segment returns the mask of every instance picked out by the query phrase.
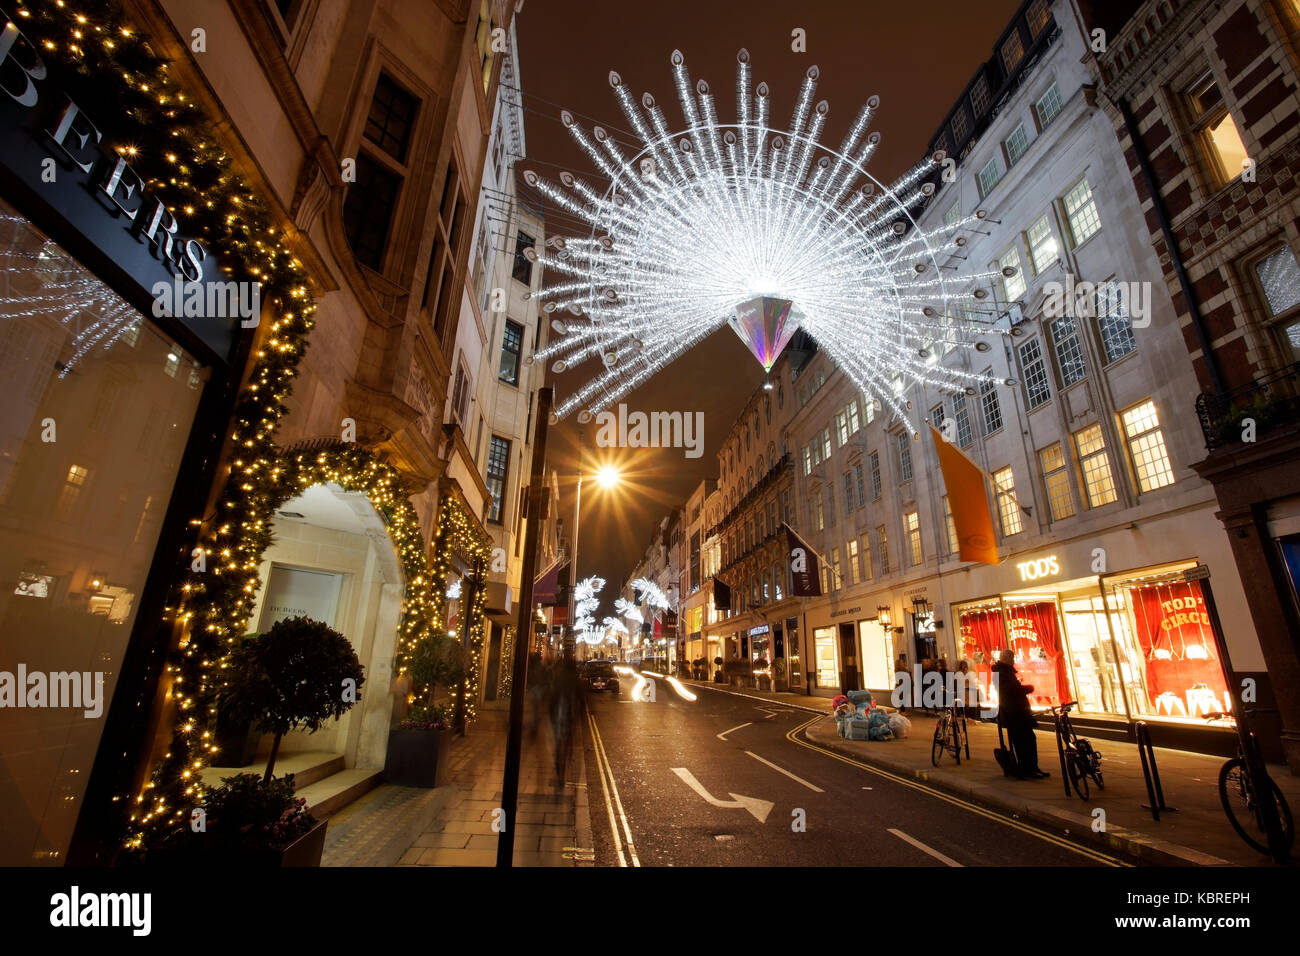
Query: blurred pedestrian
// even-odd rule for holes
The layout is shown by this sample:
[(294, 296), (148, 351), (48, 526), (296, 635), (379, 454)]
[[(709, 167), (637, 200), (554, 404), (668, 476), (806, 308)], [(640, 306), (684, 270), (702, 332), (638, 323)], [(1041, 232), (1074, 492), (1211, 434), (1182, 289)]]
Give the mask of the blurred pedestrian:
[(1035, 733), (1036, 722), (1029, 699), (1034, 686), (1021, 683), (1015, 673), (1013, 652), (1007, 648), (1000, 652), (998, 661), (993, 667), (999, 702), (998, 719), (1007, 730), (1018, 767), (1017, 775), (1023, 779), (1042, 779), (1051, 775), (1038, 767), (1038, 757)]

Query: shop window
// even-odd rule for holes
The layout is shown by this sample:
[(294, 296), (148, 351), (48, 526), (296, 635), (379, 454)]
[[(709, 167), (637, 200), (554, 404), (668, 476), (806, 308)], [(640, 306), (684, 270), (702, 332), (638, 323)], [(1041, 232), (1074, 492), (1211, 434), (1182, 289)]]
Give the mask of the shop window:
[(1248, 154), (1234, 119), (1225, 102), (1220, 87), (1212, 74), (1204, 77), (1187, 92), (1193, 119), (1193, 130), (1201, 145), (1201, 151), (1218, 186), (1222, 186), (1238, 177), (1248, 164)]
[(1019, 505), (1014, 492), (1014, 476), (1011, 467), (1007, 466), (994, 472), (992, 476), (996, 491), (998, 513), (1000, 517), (1003, 536), (1009, 536), (1020, 533), (1023, 529)]
[(1022, 372), (1027, 406), (1030, 411), (1050, 402), (1051, 393), (1048, 381), (1047, 366), (1040, 342), (1036, 337), (1018, 347), (1018, 356)]
[(1122, 412), (1121, 417), (1128, 445), (1130, 457), (1139, 491), (1148, 492), (1174, 483), (1175, 479), (1160, 425), (1157, 409), (1153, 401), (1148, 400)]
[(880, 571), (881, 575), (890, 573), (890, 566), (888, 542), (886, 528), (883, 524), (876, 528), (879, 552), (878, 550)]
[(508, 320), (504, 323), (503, 339), (499, 367), (499, 380), (511, 385), (518, 385), (522, 350), (523, 327), (515, 322)]
[(1017, 675), (1022, 682), (1035, 688), (1030, 700), (1037, 706), (1055, 706), (1072, 699), (1068, 676), (1068, 659), (1060, 631), (1056, 603), (1050, 599), (1020, 603), (1007, 602), (1005, 610), (1009, 649), (1014, 653)]
[(958, 444), (963, 448), (968, 447), (973, 443), (973, 437), (966, 399), (964, 395), (958, 395), (953, 398), (954, 418), (957, 428), (957, 436)]
[(953, 556), (959, 555), (960, 547), (960, 541), (950, 503), (949, 496), (944, 495), (943, 500), (948, 549), (948, 553)]
[[(1000, 406), (1000, 402), (996, 389), (996, 382), (992, 380), (986, 380), (981, 384), (980, 391), (981, 405), (983, 416), (984, 433), (986, 437), (999, 430), (1003, 424)], [(991, 369), (987, 369), (984, 374), (991, 375)]]
[(1083, 178), (1063, 198), (1063, 203), (1070, 229), (1073, 245), (1079, 246), (1100, 231), (1101, 225), (1092, 191), (1087, 180)]
[(390, 228), (402, 181), (401, 177), (364, 153), (356, 156), (356, 180), (349, 185), (344, 206), (344, 227), (349, 244), (358, 261), (375, 271), (381, 271)]
[(1061, 111), (1063, 106), (1057, 84), (1053, 82), (1046, 92), (1035, 102), (1034, 110), (1039, 129), (1045, 129), (1056, 117)]
[(1040, 275), (1059, 259), (1058, 245), (1051, 229), (1049, 215), (1044, 215), (1030, 226), (1027, 235), (1031, 260), (1035, 275)]
[(1075, 508), (1071, 491), (1066, 457), (1061, 443), (1057, 442), (1039, 452), (1040, 463), (1052, 517), (1055, 522), (1075, 515)]
[(365, 137), (400, 163), (405, 163), (408, 146), (413, 129), (419, 101), (400, 87), (386, 73), (380, 72), (364, 130)]
[(900, 473), (900, 480), (904, 482), (911, 481), (913, 477), (911, 450), (911, 436), (905, 432), (895, 436), (898, 453)]
[(1096, 310), (1098, 327), (1107, 364), (1115, 361), (1136, 350), (1137, 344), (1121, 285), (1113, 281), (1098, 286), (1096, 297)]
[(1060, 373), (1062, 388), (1067, 387), (1086, 377), (1086, 367), (1077, 325), (1073, 316), (1064, 316), (1050, 322), (1049, 329), (1055, 349), (1058, 369)]
[(503, 522), (503, 502), (507, 482), (511, 445), (509, 441), (493, 434), (490, 440), (486, 482), (491, 498), (488, 514), (488, 520), (497, 523)]
[(1008, 167), (1013, 166), (1024, 154), (1027, 150), (1030, 142), (1023, 123), (1018, 125), (1008, 138), (1003, 142), (1003, 146)]
[(908, 543), (910, 563), (913, 567), (921, 565), (923, 561), (922, 539), (918, 512), (911, 511), (904, 514), (904, 528)]
[(518, 231), (516, 239), (516, 244), (512, 269), (512, 278), (531, 288), (534, 262), (530, 261), (524, 251), (534, 247), (536, 242), (535, 238), (522, 231)]
[(1073, 434), (1089, 507), (1097, 508), (1115, 501), (1118, 497), (1111, 470), (1101, 426), (1096, 423)]
[(1003, 275), (1002, 279), (1004, 292), (1004, 297), (1007, 302), (1018, 301), (1026, 292), (1026, 281), (1018, 247), (1014, 245), (1002, 255), (997, 264), (999, 270), (1011, 268), (1014, 273), (1009, 276)]

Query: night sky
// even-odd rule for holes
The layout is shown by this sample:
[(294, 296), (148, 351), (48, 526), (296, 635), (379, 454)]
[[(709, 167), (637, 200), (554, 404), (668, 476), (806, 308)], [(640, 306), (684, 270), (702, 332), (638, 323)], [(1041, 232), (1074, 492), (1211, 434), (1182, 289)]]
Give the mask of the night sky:
[[(750, 52), (753, 82), (766, 81), (772, 91), (772, 126), (786, 129), (805, 71), (814, 64), (821, 70), (816, 96), (831, 105), (822, 141), (837, 146), (864, 100), (876, 93), (882, 100), (871, 127), (883, 140), (868, 169), (877, 178), (888, 183), (924, 156), (931, 138), (1022, 0), (961, 0), (822, 2), (683, 0), (528, 0), (517, 21), (527, 157), (518, 165), (553, 179), (566, 168), (596, 184), (595, 172), (559, 122), (560, 109), (571, 110), (587, 130), (599, 123), (622, 141), (631, 140), (627, 122), (608, 85), (608, 71), (617, 70), (636, 100), (646, 90), (655, 96), (674, 130), (684, 126), (668, 60), (674, 48), (682, 50), (693, 82), (705, 78), (713, 89), (721, 123), (734, 122), (736, 53), (742, 46)], [(605, 461), (620, 466), (626, 479), (618, 490), (604, 491), (584, 481), (579, 575), (599, 574), (607, 579), (602, 616), (652, 535), (660, 516), (683, 502), (701, 480), (717, 476), (716, 452), (745, 400), (762, 381), (763, 371), (733, 331), (724, 327), (625, 399), (630, 410), (704, 412), (704, 456), (688, 460), (681, 449), (602, 449), (594, 447), (595, 421), (583, 428), (573, 417), (550, 429), (547, 467), (560, 471), (563, 514), (571, 524), (580, 432), (585, 432), (583, 462), (587, 473)], [(600, 370), (595, 360), (553, 378), (558, 402)], [(807, 53), (791, 51), (793, 29), (805, 30)], [(578, 234), (570, 223), (551, 218), (547, 232)]]

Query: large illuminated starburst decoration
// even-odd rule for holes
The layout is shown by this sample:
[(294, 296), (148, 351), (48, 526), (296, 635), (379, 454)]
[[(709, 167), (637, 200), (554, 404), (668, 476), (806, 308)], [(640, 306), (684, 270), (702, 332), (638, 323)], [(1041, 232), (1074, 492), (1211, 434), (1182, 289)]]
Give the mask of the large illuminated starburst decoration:
[(765, 82), (752, 87), (748, 52), (738, 53), (737, 122), (723, 125), (707, 82), (692, 84), (680, 51), (670, 57), (686, 127), (671, 133), (664, 112), (648, 92), (637, 105), (618, 73), (609, 73), (610, 86), (640, 142), (625, 149), (601, 126), (587, 132), (567, 110), (560, 118), (599, 172), (603, 189), (565, 171), (556, 184), (525, 170), (525, 182), (592, 229), (587, 238), (552, 237), (541, 251), (525, 251), (561, 280), (541, 292), (557, 338), (534, 356), (560, 371), (591, 361), (603, 366), (587, 383), (556, 405), (556, 420), (577, 411), (580, 422), (611, 405), (725, 323), (732, 326), (768, 371), (797, 327), (804, 329), (860, 389), (903, 416), (896, 378), (969, 393), (994, 377), (940, 363), (951, 348), (991, 349), (986, 338), (995, 333), (985, 284), (1008, 273), (967, 274), (958, 285), (940, 264), (967, 242), (961, 234), (984, 216), (982, 212), (925, 232), (913, 218), (936, 189), (933, 181), (947, 158), (938, 152), (887, 186), (864, 169), (881, 138), (867, 129), (880, 101), (873, 95), (862, 108), (837, 150), (819, 142), (829, 109), (825, 101), (812, 104), (819, 70), (809, 68), (786, 132), (769, 127), (770, 96)]

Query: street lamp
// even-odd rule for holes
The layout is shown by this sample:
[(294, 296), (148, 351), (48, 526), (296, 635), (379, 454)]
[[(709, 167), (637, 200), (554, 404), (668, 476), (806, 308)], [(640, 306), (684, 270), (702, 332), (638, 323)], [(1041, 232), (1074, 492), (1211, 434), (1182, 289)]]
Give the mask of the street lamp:
[[(568, 610), (570, 634), (573, 634), (575, 615), (575, 599), (574, 592), (578, 577), (578, 558), (580, 534), (581, 502), (583, 478), (581, 458), (582, 454), (581, 437), (579, 443), (579, 471), (577, 477), (577, 487), (575, 499), (575, 514), (573, 532), (572, 554), (570, 565), (570, 581)], [(607, 489), (615, 487), (621, 481), (621, 474), (617, 468), (608, 464), (599, 467), (593, 475), (600, 487)]]

